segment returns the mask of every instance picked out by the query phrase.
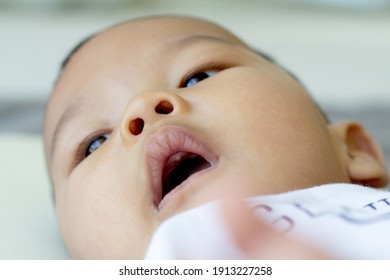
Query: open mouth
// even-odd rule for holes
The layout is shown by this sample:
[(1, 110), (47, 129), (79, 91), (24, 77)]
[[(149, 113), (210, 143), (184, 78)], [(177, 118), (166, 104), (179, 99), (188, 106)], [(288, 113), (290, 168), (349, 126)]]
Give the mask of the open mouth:
[(182, 127), (171, 126), (165, 128), (149, 139), (146, 149), (146, 156), (152, 188), (154, 195), (154, 204), (159, 209), (170, 200), (171, 200), (175, 193), (184, 189), (189, 185), (188, 183), (213, 167), (218, 161), (218, 157), (191, 132)]
[(162, 181), (162, 199), (169, 193), (186, 180), (191, 176), (196, 173), (206, 169), (213, 165), (202, 156), (197, 154), (185, 152), (178, 152), (170, 157), (167, 161), (163, 170)]

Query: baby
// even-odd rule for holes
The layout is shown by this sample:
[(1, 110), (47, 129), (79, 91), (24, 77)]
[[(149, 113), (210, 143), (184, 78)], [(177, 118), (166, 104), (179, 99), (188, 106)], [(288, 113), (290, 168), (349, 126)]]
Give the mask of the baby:
[(177, 214), (234, 193), (244, 197), (284, 193), (330, 183), (351, 183), (380, 187), (387, 185), (387, 174), (382, 151), (363, 127), (356, 123), (329, 124), (302, 85), (289, 74), (256, 52), (238, 38), (219, 26), (203, 20), (181, 17), (152, 17), (129, 21), (104, 30), (81, 44), (66, 61), (47, 105), (44, 138), (49, 173), (54, 189), (56, 208), (62, 234), (71, 256), (78, 259), (143, 259), (153, 235), (159, 226)]

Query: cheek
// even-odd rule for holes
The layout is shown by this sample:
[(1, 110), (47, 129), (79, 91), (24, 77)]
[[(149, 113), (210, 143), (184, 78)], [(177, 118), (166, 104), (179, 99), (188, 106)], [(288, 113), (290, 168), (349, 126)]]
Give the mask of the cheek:
[(101, 166), (93, 169), (83, 168), (74, 171), (69, 180), (62, 198), (57, 207), (61, 226), (65, 242), (72, 256), (76, 258), (101, 258), (105, 259), (132, 258), (142, 258), (147, 244), (155, 226), (155, 222), (151, 211), (146, 211), (144, 194), (130, 191), (135, 186), (137, 182), (133, 185), (120, 176), (120, 170), (109, 168)]
[(258, 177), (258, 182), (263, 182), (281, 190), (287, 186), (307, 186), (321, 183), (339, 178), (341, 168), (338, 162), (328, 129), (326, 124), (320, 116), (315, 105), (299, 85), (290, 79), (282, 79), (267, 73), (259, 77), (258, 73), (249, 70), (238, 82), (221, 84), (224, 86), (214, 88), (214, 95), (210, 99), (215, 109), (210, 109), (212, 115), (206, 118), (211, 120), (208, 125), (215, 131), (215, 138), (218, 142), (217, 146), (222, 148), (228, 159), (236, 165), (248, 170), (251, 177)]
[(291, 88), (287, 86), (279, 86), (284, 84), (284, 81), (276, 81), (274, 76), (268, 77), (264, 74), (250, 69), (239, 71), (231, 71), (225, 75), (215, 77), (214, 83), (209, 83), (209, 88), (205, 89), (204, 97), (207, 100), (202, 108), (203, 110), (200, 114), (204, 120), (213, 120), (206, 122), (208, 126), (219, 135), (224, 135), (222, 142), (229, 141), (238, 146), (237, 140), (244, 139), (247, 141), (245, 145), (258, 145), (259, 140), (266, 141), (273, 141), (286, 134), (290, 133), (301, 126), (301, 120), (307, 117), (303, 116), (307, 111), (306, 104), (302, 105), (302, 93), (298, 92), (292, 92)]

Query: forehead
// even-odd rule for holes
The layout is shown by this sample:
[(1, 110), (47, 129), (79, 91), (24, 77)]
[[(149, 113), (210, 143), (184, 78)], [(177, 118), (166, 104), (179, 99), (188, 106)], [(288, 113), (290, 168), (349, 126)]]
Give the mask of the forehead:
[(144, 19), (132, 20), (119, 24), (108, 29), (96, 36), (95, 39), (100, 39), (107, 42), (107, 39), (118, 41), (127, 41), (129, 38), (135, 44), (144, 44), (150, 41), (158, 41), (158, 43), (163, 43), (175, 38), (177, 36), (196, 34), (207, 34), (211, 36), (219, 36), (236, 41), (240, 41), (238, 38), (225, 29), (212, 22), (198, 19), (181, 17), (155, 17), (153, 18), (148, 18)]
[(93, 37), (84, 44), (70, 59), (71, 64), (75, 64), (75, 61), (83, 60), (84, 63), (88, 58), (92, 58), (96, 61), (97, 55), (100, 55), (99, 60), (103, 60), (105, 58), (110, 61), (118, 57), (132, 53), (138, 57), (148, 53), (152, 49), (156, 49), (161, 48), (183, 38), (187, 37), (206, 36), (223, 39), (243, 45), (246, 45), (235, 36), (223, 28), (213, 23), (201, 20), (191, 18), (169, 17), (163, 17), (159, 18), (152, 18), (129, 21), (110, 28)]

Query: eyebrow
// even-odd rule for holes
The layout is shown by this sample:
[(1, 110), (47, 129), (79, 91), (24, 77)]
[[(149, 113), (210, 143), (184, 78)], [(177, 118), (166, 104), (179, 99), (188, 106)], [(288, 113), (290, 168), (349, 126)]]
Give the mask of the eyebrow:
[(236, 41), (229, 40), (225, 38), (209, 35), (200, 34), (196, 34), (186, 37), (178, 39), (180, 40), (175, 41), (168, 46), (168, 48), (174, 50), (178, 49), (182, 49), (194, 44), (198, 43), (202, 41), (206, 41), (222, 43), (234, 46), (245, 46), (245, 44), (241, 43), (242, 44), (238, 43), (241, 41), (234, 42)]
[(59, 136), (60, 136), (63, 129), (73, 118), (77, 113), (80, 109), (82, 107), (80, 102), (73, 102), (65, 111), (61, 116), (55, 128), (52, 139), (51, 143), (50, 154), (50, 159), (52, 159), (54, 155), (56, 148)]

